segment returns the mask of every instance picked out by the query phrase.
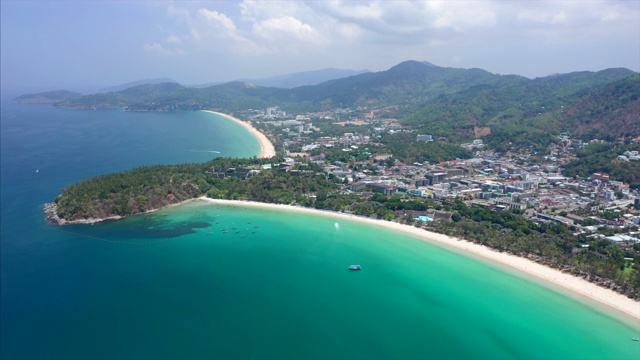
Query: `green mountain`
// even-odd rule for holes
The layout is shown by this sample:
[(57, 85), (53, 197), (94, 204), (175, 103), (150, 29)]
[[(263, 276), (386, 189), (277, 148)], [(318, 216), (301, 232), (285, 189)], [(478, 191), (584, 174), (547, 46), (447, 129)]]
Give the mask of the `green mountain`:
[(567, 108), (560, 114), (558, 123), (571, 133), (589, 138), (598, 138), (612, 141), (619, 137), (627, 138), (640, 136), (640, 73), (605, 85), (592, 91)]
[[(487, 139), (489, 143), (507, 143), (511, 140), (520, 141), (519, 145), (544, 146), (548, 141), (550, 135), (574, 128), (569, 114), (580, 114), (582, 120), (594, 116), (585, 109), (596, 104), (595, 99), (608, 99), (610, 92), (615, 90), (615, 86), (609, 84), (619, 81), (631, 81), (635, 73), (626, 69), (608, 69), (597, 72), (578, 72), (533, 79), (518, 77), (504, 77), (500, 81), (483, 83), (452, 94), (442, 94), (426, 101), (419, 110), (403, 119), (403, 124), (427, 130), (435, 135), (454, 138), (463, 141), (474, 137), (474, 129), (481, 127), (490, 127), (491, 133)], [(574, 107), (580, 103), (584, 103), (579, 109)], [(637, 89), (631, 89), (632, 93), (638, 94)], [(617, 116), (607, 118), (616, 121)], [(584, 100), (591, 97), (591, 101)]]
[(310, 111), (336, 107), (349, 107), (360, 106), (377, 107), (400, 104), (419, 104), (434, 96), (454, 93), (478, 84), (499, 84), (508, 79), (520, 79), (520, 77), (495, 75), (480, 69), (461, 69), (445, 68), (415, 61), (406, 61), (386, 71), (362, 74), (325, 82), (317, 85), (288, 89), (264, 87), (242, 82), (235, 82), (202, 88), (186, 88), (176, 84), (165, 83), (161, 84), (137, 86), (123, 91), (104, 94), (95, 94), (71, 101), (60, 102), (58, 106), (72, 108), (103, 107), (119, 107), (126, 106), (130, 110), (193, 110), (211, 108), (232, 110), (279, 105), (287, 110)]
[(114, 92), (122, 91), (136, 86), (154, 84), (169, 83), (175, 83), (177, 82), (169, 78), (163, 77), (165, 78), (149, 79), (144, 79), (126, 83), (114, 86), (107, 87), (99, 89), (97, 92), (101, 93)]
[(259, 109), (277, 105), (291, 114), (340, 107), (363, 107), (371, 110), (391, 106), (396, 110), (390, 115), (401, 119), (404, 125), (454, 141), (467, 141), (490, 132), (485, 141), (501, 150), (506, 150), (510, 142), (515, 145), (543, 148), (552, 140), (552, 136), (568, 130), (579, 135), (612, 138), (620, 136), (636, 136), (640, 131), (637, 119), (639, 103), (638, 74), (626, 69), (609, 69), (596, 72), (584, 71), (532, 79), (514, 75), (496, 75), (480, 69), (463, 69), (439, 67), (426, 62), (406, 61), (385, 71), (367, 73), (329, 81), (316, 85), (289, 89), (265, 87), (243, 82), (234, 82), (201, 88), (190, 88), (174, 83), (147, 84), (116, 92), (90, 95), (58, 102), (57, 106), (71, 108), (124, 107), (131, 111), (164, 111), (214, 109), (231, 112), (252, 108)]
[(51, 103), (58, 102), (69, 99), (78, 98), (82, 96), (82, 94), (65, 90), (58, 90), (54, 91), (44, 92), (33, 94), (23, 95), (16, 98), (14, 100), (20, 103)]
[(414, 61), (405, 61), (383, 72), (368, 73), (341, 79), (329, 81), (318, 85), (301, 87), (278, 93), (278, 97), (281, 101), (298, 102), (310, 102), (333, 107), (337, 106), (348, 107), (359, 106), (378, 107), (395, 104), (421, 103), (434, 96), (453, 93), (464, 90), (472, 86), (486, 83), (495, 84), (499, 83), (506, 77), (495, 75), (480, 69), (459, 69), (439, 67), (426, 63)]
[(106, 93), (100, 93), (83, 96), (84, 97), (70, 99), (56, 103), (55, 106), (75, 109), (98, 108), (127, 107), (141, 102), (148, 103), (163, 102), (168, 95), (187, 89), (178, 83), (170, 83), (150, 84), (140, 85), (129, 88), (122, 91)]
[(356, 71), (352, 70), (331, 68), (327, 68), (323, 69), (289, 74), (260, 79), (242, 79), (238, 81), (247, 82), (265, 87), (288, 88), (288, 89), (308, 85), (316, 85), (328, 81), (357, 75), (370, 72), (369, 70)]

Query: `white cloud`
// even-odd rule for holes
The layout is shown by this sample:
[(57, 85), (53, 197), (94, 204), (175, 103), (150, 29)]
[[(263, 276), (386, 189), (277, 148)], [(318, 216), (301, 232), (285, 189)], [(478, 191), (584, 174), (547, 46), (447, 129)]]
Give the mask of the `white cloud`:
[(538, 41), (544, 44), (585, 44), (594, 43), (595, 38), (601, 38), (604, 42), (606, 37), (612, 39), (633, 31), (638, 35), (638, 24), (640, 20), (640, 13), (637, 4), (635, 6), (630, 2), (602, 1), (574, 2), (531, 2), (518, 9), (516, 15), (517, 24), (515, 30), (520, 30), (529, 40)]
[(211, 11), (207, 9), (203, 8), (198, 11), (198, 15), (202, 16), (212, 23), (215, 23), (220, 25), (230, 33), (235, 33), (237, 28), (234, 22), (230, 18), (223, 14), (216, 11)]
[(392, 33), (425, 33), (432, 29), (464, 31), (479, 27), (493, 26), (496, 21), (495, 14), (486, 3), (478, 1), (469, 2), (457, 1), (420, 1), (398, 0), (396, 1), (382, 1), (358, 2), (332, 1), (324, 4), (326, 12), (339, 19), (356, 23), (363, 27), (384, 35)]
[(371, 2), (368, 4), (365, 2), (360, 2), (328, 1), (326, 4), (327, 9), (334, 14), (340, 17), (348, 19), (371, 20), (380, 20), (384, 12), (382, 7), (382, 3), (375, 2)]
[(350, 42), (356, 41), (363, 36), (364, 32), (362, 28), (356, 24), (350, 23), (339, 23), (334, 26), (337, 35), (342, 38)]
[(183, 22), (187, 22), (187, 23), (191, 21), (191, 18), (188, 10), (183, 8), (178, 8), (172, 5), (169, 5), (167, 9), (167, 13), (170, 17), (174, 17), (178, 19), (179, 21)]
[(317, 46), (326, 42), (315, 28), (291, 16), (285, 16), (278, 18), (271, 18), (258, 22), (253, 25), (253, 33), (265, 39), (278, 41), (279, 40), (296, 40), (306, 42), (313, 42), (313, 44)]
[(566, 13), (561, 10), (557, 12), (534, 10), (528, 9), (517, 14), (517, 19), (522, 22), (538, 23), (551, 24), (559, 24), (566, 23), (568, 19)]
[(204, 46), (222, 47), (222, 49), (227, 49), (237, 54), (255, 56), (264, 54), (267, 50), (261, 45), (243, 35), (236, 25), (234, 21), (224, 14), (218, 12), (202, 8), (198, 10), (198, 19), (203, 20), (196, 23), (192, 31), (197, 31), (199, 39), (203, 38)]
[(318, 15), (314, 8), (312, 3), (308, 3), (303, 1), (263, 1), (245, 0), (238, 5), (242, 18), (248, 22), (251, 23), (271, 18), (276, 18), (284, 16), (289, 16), (308, 19)]
[(342, 54), (338, 57), (331, 57), (329, 66), (347, 66), (380, 69), (406, 59), (429, 60), (445, 66), (475, 59), (473, 66), (482, 67), (481, 56), (489, 64), (499, 63), (495, 58), (502, 49), (527, 49), (523, 51), (512, 51), (509, 56), (515, 63), (530, 62), (526, 54), (548, 54), (556, 49), (547, 47), (562, 44), (566, 52), (574, 46), (584, 49), (594, 46), (594, 38), (606, 43), (606, 38), (621, 39), (631, 38), (639, 39), (637, 28), (640, 21), (640, 6), (622, 1), (599, 1), (577, 2), (557, 1), (509, 2), (488, 0), (468, 1), (368, 0), (346, 1), (275, 1), (245, 0), (236, 3), (224, 2), (201, 3), (197, 2), (178, 3), (167, 8), (167, 15), (173, 19), (180, 30), (173, 28), (163, 41), (164, 48), (150, 42), (146, 46), (147, 51), (162, 54), (179, 54), (171, 46), (183, 48), (191, 54), (222, 54), (250, 64), (258, 56), (263, 68), (278, 66), (279, 62), (294, 62), (297, 67), (327, 61), (321, 55), (331, 53)]
[(174, 44), (179, 45), (183, 43), (183, 42), (178, 36), (172, 35), (168, 37), (167, 36), (166, 42), (170, 44)]
[(427, 13), (431, 18), (431, 26), (437, 29), (452, 29), (456, 31), (470, 31), (474, 29), (488, 27), (492, 26), (496, 24), (496, 14), (490, 5), (482, 2), (458, 2), (460, 1), (448, 2), (441, 1), (439, 2), (431, 2), (427, 3)]
[(183, 55), (186, 53), (182, 50), (178, 49), (174, 51), (167, 49), (160, 44), (158, 43), (149, 44), (147, 43), (142, 46), (144, 52), (157, 54), (162, 56)]

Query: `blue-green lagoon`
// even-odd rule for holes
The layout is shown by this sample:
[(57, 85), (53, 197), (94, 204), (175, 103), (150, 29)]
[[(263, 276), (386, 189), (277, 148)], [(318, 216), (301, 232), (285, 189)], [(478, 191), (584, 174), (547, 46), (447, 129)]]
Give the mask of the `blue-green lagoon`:
[[(0, 355), (4, 359), (341, 359), (639, 359), (640, 343), (629, 340), (640, 333), (638, 321), (621, 319), (516, 274), (390, 230), (342, 219), (297, 212), (221, 205), (197, 201), (116, 222), (58, 227), (46, 223), (40, 206), (54, 198), (65, 184), (100, 174), (148, 164), (205, 161), (215, 156), (254, 156), (260, 149), (256, 141), (238, 125), (204, 113), (127, 113), (119, 110), (75, 111), (2, 102), (1, 325)], [(363, 271), (347, 271), (349, 264), (362, 264)]]

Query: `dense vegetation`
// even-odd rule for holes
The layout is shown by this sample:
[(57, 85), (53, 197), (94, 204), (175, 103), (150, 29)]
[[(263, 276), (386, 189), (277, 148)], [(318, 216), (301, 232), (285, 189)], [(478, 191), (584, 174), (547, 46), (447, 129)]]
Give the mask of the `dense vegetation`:
[[(160, 165), (136, 168), (132, 170), (95, 177), (84, 180), (74, 185), (67, 186), (56, 200), (59, 216), (65, 219), (70, 220), (89, 218), (102, 218), (135, 214), (162, 207), (171, 203), (196, 197), (205, 194), (210, 187), (204, 175), (206, 169), (203, 164), (182, 164), (180, 165)], [(174, 197), (168, 195), (173, 193)]]
[[(594, 73), (580, 72), (553, 76), (531, 80), (519, 77), (506, 77), (494, 84), (488, 83), (480, 84), (452, 94), (442, 94), (425, 102), (421, 109), (403, 120), (404, 124), (427, 130), (436, 135), (463, 141), (472, 137), (474, 126), (490, 126), (494, 133), (497, 129), (514, 140), (520, 140), (523, 134), (527, 139), (526, 146), (535, 145), (543, 134), (552, 135), (568, 130), (581, 130), (576, 128), (575, 119), (567, 114), (579, 113), (581, 122), (602, 123), (594, 118), (597, 114), (592, 108), (599, 105), (607, 99), (620, 97), (626, 91), (631, 92), (622, 98), (629, 99), (640, 97), (640, 89), (635, 84), (633, 72), (625, 69), (609, 69)], [(597, 113), (610, 119), (615, 119), (617, 114), (609, 114), (615, 109), (619, 111), (629, 105), (629, 101), (620, 101), (617, 107), (611, 106)], [(619, 80), (625, 85), (602, 87)], [(580, 112), (569, 106), (577, 102)]]
[(323, 196), (328, 193), (336, 191), (338, 185), (335, 178), (327, 178), (320, 167), (309, 165), (288, 171), (272, 170), (262, 171), (258, 174), (245, 180), (229, 177), (222, 179), (214, 179), (212, 186), (207, 195), (212, 198), (237, 200), (235, 199), (244, 199), (269, 203), (288, 204), (296, 204), (306, 206), (312, 205), (317, 195)]
[(416, 137), (417, 133), (411, 132), (403, 132), (386, 135), (379, 141), (386, 146), (381, 152), (393, 154), (394, 158), (399, 160), (404, 163), (409, 164), (416, 162), (422, 163), (426, 161), (434, 163), (458, 159), (467, 159), (472, 157), (471, 152), (457, 145), (439, 141), (429, 142), (422, 142), (416, 141)]
[(436, 163), (453, 160), (472, 158), (472, 153), (458, 145), (442, 142), (420, 142), (416, 141), (416, 133), (402, 132), (401, 133), (387, 134), (381, 136), (378, 143), (372, 143), (354, 148), (350, 148), (344, 149), (340, 147), (326, 148), (321, 148), (315, 149), (309, 152), (312, 156), (324, 154), (324, 160), (331, 163), (339, 162), (343, 163), (360, 162), (369, 160), (372, 154), (390, 154), (393, 156), (384, 163), (392, 165), (396, 160), (406, 164), (411, 164), (417, 162), (423, 163), (425, 162)]
[(594, 90), (566, 109), (560, 114), (561, 120), (572, 133), (581, 136), (585, 141), (597, 138), (609, 141), (614, 141), (619, 138), (630, 138), (637, 137), (640, 133), (640, 75), (637, 74), (608, 84)]
[(594, 143), (577, 150), (577, 159), (565, 165), (563, 172), (568, 176), (577, 176), (586, 177), (591, 175), (596, 172), (602, 172), (610, 174), (610, 180), (620, 181), (630, 184), (630, 188), (640, 189), (640, 161), (630, 161), (618, 160), (617, 157), (627, 151), (640, 151), (640, 146), (636, 145), (623, 145), (608, 143)]
[(336, 186), (324, 176), (322, 169), (311, 165), (288, 172), (277, 170), (264, 170), (245, 180), (236, 176), (233, 170), (244, 167), (259, 169), (264, 160), (258, 159), (229, 159), (222, 158), (201, 164), (162, 165), (141, 167), (128, 171), (100, 176), (84, 180), (74, 185), (68, 185), (56, 199), (59, 217), (68, 220), (122, 216), (136, 214), (205, 195), (216, 198), (233, 199), (246, 199), (274, 203), (296, 203), (309, 205), (309, 196), (318, 193), (334, 191)]

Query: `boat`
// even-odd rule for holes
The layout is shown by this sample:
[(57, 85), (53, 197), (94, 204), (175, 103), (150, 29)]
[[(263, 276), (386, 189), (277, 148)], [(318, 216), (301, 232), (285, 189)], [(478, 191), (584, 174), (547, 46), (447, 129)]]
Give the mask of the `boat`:
[(361, 270), (361, 265), (350, 265), (348, 269), (351, 270)]
[(634, 337), (633, 336), (632, 341), (640, 341), (640, 338), (638, 337)]

